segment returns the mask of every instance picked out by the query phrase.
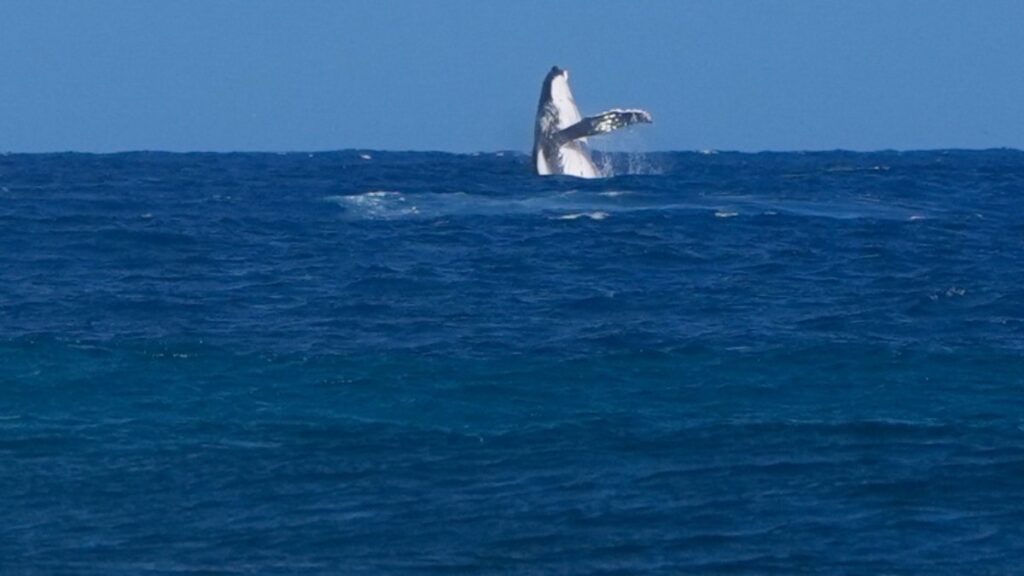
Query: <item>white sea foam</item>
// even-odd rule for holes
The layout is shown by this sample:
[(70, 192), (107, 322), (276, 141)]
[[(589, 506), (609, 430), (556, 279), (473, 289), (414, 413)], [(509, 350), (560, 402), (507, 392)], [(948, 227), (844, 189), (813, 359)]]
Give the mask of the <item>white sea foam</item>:
[(392, 190), (371, 190), (363, 193), (330, 196), (323, 199), (341, 207), (343, 217), (372, 220), (449, 218), (455, 216), (492, 216), (531, 215), (548, 219), (574, 220), (581, 218), (600, 220), (614, 214), (644, 211), (688, 212), (710, 213), (716, 218), (735, 218), (742, 214), (761, 215), (788, 215), (846, 220), (864, 218), (910, 221), (932, 219), (936, 216), (924, 211), (857, 201), (836, 203), (789, 200), (765, 201), (750, 197), (689, 195), (684, 202), (673, 196), (639, 194), (626, 190), (595, 191), (571, 189), (536, 194), (477, 194), (461, 192), (429, 192), (410, 194)]
[(588, 218), (592, 220), (603, 220), (609, 217), (609, 213), (602, 211), (594, 211), (590, 212), (586, 212), (567, 214), (556, 217), (553, 219), (560, 220), (574, 220), (582, 218)]
[(382, 191), (378, 190), (355, 195), (343, 195), (327, 197), (326, 200), (336, 203), (352, 211), (358, 216), (371, 219), (385, 219), (416, 215), (419, 211), (417, 206), (409, 202), (402, 193), (394, 191)]
[(329, 196), (324, 200), (341, 206), (348, 217), (368, 219), (441, 218), (456, 215), (492, 215), (535, 214), (539, 216), (567, 219), (586, 218), (600, 220), (608, 217), (610, 211), (631, 209), (618, 203), (615, 198), (617, 194), (605, 195), (590, 192), (582, 193), (575, 190), (563, 191), (551, 194), (513, 197), (469, 194), (459, 192), (441, 193), (404, 194), (398, 191), (375, 190), (358, 194)]

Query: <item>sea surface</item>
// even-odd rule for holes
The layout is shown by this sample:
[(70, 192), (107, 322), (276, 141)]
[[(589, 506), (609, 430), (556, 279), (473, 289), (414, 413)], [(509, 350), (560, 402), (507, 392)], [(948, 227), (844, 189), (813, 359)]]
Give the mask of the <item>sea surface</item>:
[(69, 154), (0, 156), (0, 575), (397, 574), (565, 575), (616, 574), (1021, 574), (1024, 551), (1024, 151), (617, 154), (602, 160), (615, 177), (596, 181), (532, 176), (528, 157), (513, 152), (472, 155), (362, 151), (280, 154)]

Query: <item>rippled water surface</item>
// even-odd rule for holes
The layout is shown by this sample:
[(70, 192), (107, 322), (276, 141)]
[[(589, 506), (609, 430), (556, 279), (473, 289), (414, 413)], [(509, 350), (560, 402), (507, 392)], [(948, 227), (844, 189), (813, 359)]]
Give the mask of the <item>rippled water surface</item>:
[(453, 155), (424, 153), (0, 155), (0, 574), (1011, 574), (1024, 562), (1024, 152), (997, 150), (894, 153), (672, 154), (609, 158), (620, 176), (600, 181), (533, 177), (526, 157), (516, 154)]

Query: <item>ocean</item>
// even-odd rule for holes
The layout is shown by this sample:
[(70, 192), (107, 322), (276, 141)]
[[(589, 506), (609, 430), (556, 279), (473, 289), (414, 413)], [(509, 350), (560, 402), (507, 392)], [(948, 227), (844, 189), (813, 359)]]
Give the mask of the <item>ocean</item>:
[(1024, 561), (1024, 151), (949, 151), (860, 153), (659, 153), (602, 157), (615, 177), (592, 181), (532, 176), (529, 157), (514, 152), (470, 155), (363, 151), (275, 154), (153, 153), (2, 155), (0, 163), (0, 575), (396, 574), (1014, 574)]

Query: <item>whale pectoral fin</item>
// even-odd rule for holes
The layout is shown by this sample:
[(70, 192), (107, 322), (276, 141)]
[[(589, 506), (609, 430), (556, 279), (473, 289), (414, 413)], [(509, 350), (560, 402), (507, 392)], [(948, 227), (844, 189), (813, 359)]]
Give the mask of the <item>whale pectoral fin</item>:
[(580, 121), (556, 133), (556, 140), (561, 144), (581, 138), (608, 133), (624, 127), (639, 123), (652, 123), (652, 118), (649, 112), (638, 109), (620, 110), (616, 109), (604, 112), (594, 116), (584, 118)]

